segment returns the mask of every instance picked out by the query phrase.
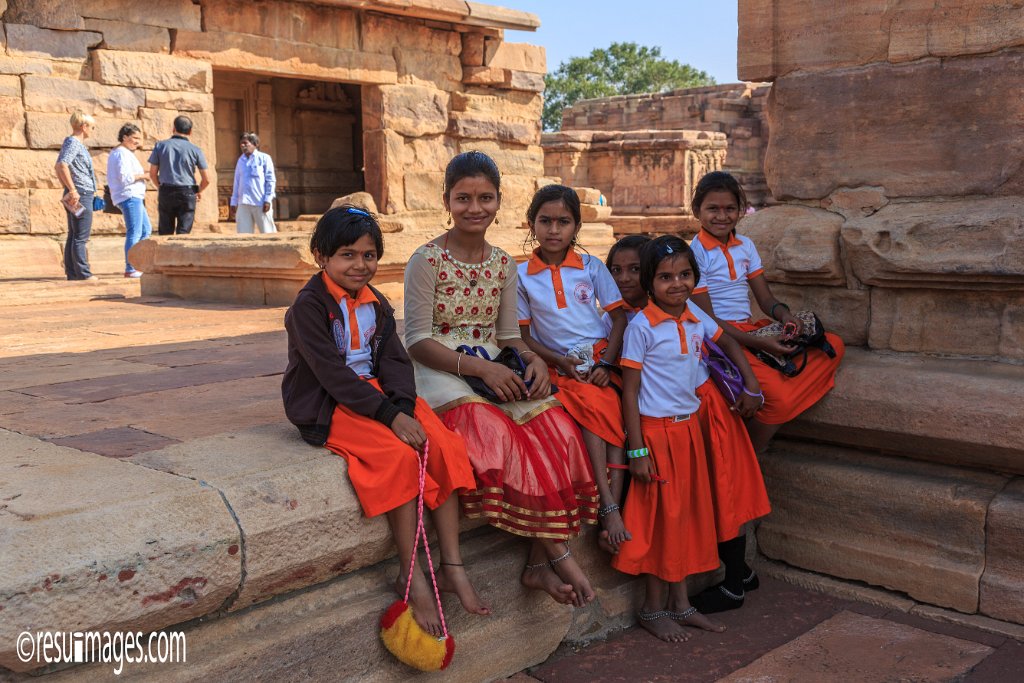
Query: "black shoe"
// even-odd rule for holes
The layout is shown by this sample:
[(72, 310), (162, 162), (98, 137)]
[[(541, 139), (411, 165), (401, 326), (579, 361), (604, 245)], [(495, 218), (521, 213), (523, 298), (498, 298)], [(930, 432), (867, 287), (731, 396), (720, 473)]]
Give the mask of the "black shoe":
[(708, 614), (726, 611), (742, 607), (745, 595), (742, 591), (738, 594), (732, 592), (721, 583), (706, 589), (697, 595), (692, 597), (690, 601), (692, 606), (696, 607), (702, 614)]

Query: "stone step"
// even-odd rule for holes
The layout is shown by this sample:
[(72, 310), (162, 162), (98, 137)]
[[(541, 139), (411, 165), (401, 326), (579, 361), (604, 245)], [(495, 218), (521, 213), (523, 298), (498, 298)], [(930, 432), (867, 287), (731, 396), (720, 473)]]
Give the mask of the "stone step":
[(43, 279), (0, 279), (0, 299), (4, 306), (15, 306), (36, 305), (46, 302), (83, 302), (101, 299), (127, 299), (141, 296), (141, 284), (139, 279), (125, 278), (120, 270), (115, 274), (101, 274), (98, 281), (68, 281), (63, 276)]

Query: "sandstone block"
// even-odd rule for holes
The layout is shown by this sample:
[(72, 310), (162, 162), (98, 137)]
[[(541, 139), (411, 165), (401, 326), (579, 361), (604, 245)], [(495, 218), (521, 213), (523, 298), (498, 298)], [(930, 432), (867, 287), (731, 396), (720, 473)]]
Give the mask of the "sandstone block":
[(540, 118), (543, 108), (543, 99), (538, 93), (510, 90), (498, 91), (488, 88), (466, 88), (465, 91), (451, 93), (451, 107), (452, 111), (471, 112), (498, 117), (512, 117), (529, 119)]
[(876, 187), (861, 187), (859, 188), (840, 188), (821, 201), (821, 207), (841, 215), (848, 220), (870, 216), (889, 203), (884, 193), (884, 188)]
[(1024, 625), (1024, 586), (1021, 581), (1021, 569), (1024, 565), (1024, 495), (1024, 479), (1017, 478), (1012, 481), (994, 499), (989, 509), (986, 542), (986, 568), (981, 580), (979, 613)]
[(1007, 480), (1003, 476), (813, 445), (779, 442), (760, 460), (774, 511), (762, 523), (757, 534), (759, 550), (770, 558), (807, 569), (905, 592), (917, 600), (970, 613), (977, 611), (979, 582), (985, 566), (985, 525), (988, 506)]
[[(0, 259), (0, 279), (12, 279), (49, 277), (59, 278), (64, 276), (62, 251), (59, 241), (46, 237), (27, 237), (19, 236), (5, 236), (2, 241), (2, 259)], [(19, 206), (21, 200), (8, 194), (18, 191), (0, 191), (0, 206), (6, 206), (18, 211), (23, 211), (27, 221), (27, 192), (24, 206)], [(34, 377), (38, 377), (41, 370), (37, 368), (31, 370)], [(20, 232), (15, 224), (13, 231), (9, 226), (5, 229), (10, 232)], [(17, 216), (9, 211), (7, 216)], [(18, 374), (8, 371), (9, 376)]]
[[(33, 149), (60, 149), (64, 140), (71, 132), (67, 114), (49, 114), (29, 111), (26, 115), (26, 127), (29, 147)], [(94, 132), (85, 142), (88, 148), (112, 148), (118, 145), (117, 134), (123, 123), (132, 122), (138, 125), (140, 121), (130, 121), (101, 117), (97, 117)]]
[(102, 40), (102, 34), (86, 31), (59, 31), (22, 24), (7, 23), (5, 27), (7, 39), (7, 52), (11, 57), (28, 58), (38, 58), (56, 60), (85, 60), (89, 55), (89, 48), (98, 45)]
[(585, 222), (595, 222), (607, 220), (612, 214), (612, 208), (606, 205), (604, 206), (593, 204), (581, 204), (581, 219)]
[[(936, 358), (921, 356), (884, 354), (849, 347), (838, 373), (835, 388), (818, 403), (784, 428), (786, 433), (861, 448), (876, 449), (916, 458), (958, 466), (1024, 474), (1023, 460), (1024, 424), (1016, 417), (1024, 396), (1024, 369), (1018, 366), (988, 361)], [(879, 389), (898, 386), (897, 392)]]
[[(140, 108), (139, 113), (139, 124), (143, 134), (143, 148), (150, 150), (157, 141), (169, 138), (173, 132), (173, 121), (179, 114), (177, 110)], [(192, 111), (187, 114), (193, 122), (193, 129), (190, 137), (191, 141), (202, 149), (212, 172), (216, 166), (215, 123), (212, 111)], [(143, 159), (144, 168), (148, 168), (147, 161)], [(148, 154), (144, 157), (148, 159)]]
[(533, 92), (541, 92), (545, 89), (543, 75), (531, 72), (515, 70), (506, 70), (506, 74), (505, 87), (512, 90), (517, 90)]
[(892, 18), (888, 51), (889, 61), (896, 62), (915, 60), (926, 56), (943, 57), (956, 57), (964, 55), (994, 52), (1003, 48), (1024, 45), (1024, 22), (1018, 8), (989, 0), (945, 0), (935, 3), (918, 0), (912, 3), (906, 3)]
[(458, 56), (462, 49), (462, 41), (459, 34), (454, 31), (436, 29), (392, 16), (377, 14), (368, 14), (363, 17), (361, 25), (362, 49), (371, 52), (390, 55), (396, 48), (431, 53), (437, 56)]
[(143, 52), (170, 53), (170, 33), (167, 28), (144, 25), (122, 21), (89, 18), (85, 20), (85, 29), (103, 34), (103, 45), (105, 49)]
[(581, 187), (576, 187), (574, 188), (581, 203), (586, 204), (593, 204), (600, 205), (605, 203), (601, 191), (595, 188)]
[[(216, 490), (194, 481), (104, 457), (50, 444), (7, 431), (0, 431), (0, 468), (3, 472), (1, 489), (7, 512), (0, 520), (0, 541), (3, 545), (5, 569), (0, 590), (6, 628), (0, 636), (0, 665), (19, 671), (30, 667), (16, 657), (14, 638), (20, 631), (136, 630), (151, 631), (207, 614), (217, 609), (239, 585), (242, 571), (238, 549), (242, 541), (237, 526)], [(42, 547), (40, 537), (49, 539)]]
[(57, 157), (52, 151), (9, 149), (0, 154), (0, 189), (49, 188), (57, 188), (61, 186), (55, 177), (54, 166)]
[(377, 214), (378, 210), (373, 198), (368, 192), (357, 192), (336, 198), (329, 208), (341, 206), (349, 205), (361, 208), (372, 214)]
[[(42, 59), (33, 59), (25, 57), (9, 57), (4, 54), (0, 54), (0, 74), (9, 75), (36, 74), (49, 74), (53, 72), (54, 66), (58, 63)], [(0, 41), (0, 50), (5, 47), (7, 41)]]
[(139, 88), (104, 85), (90, 81), (74, 80), (44, 76), (29, 75), (23, 77), (25, 107), (30, 112), (60, 113), (64, 115), (67, 125), (67, 115), (78, 109), (95, 116), (105, 115), (132, 118), (137, 117), (139, 108), (145, 105), (145, 91)]
[(443, 190), (444, 172), (427, 172), (419, 173), (407, 172), (404, 176), (404, 194), (406, 207), (410, 210), (432, 210), (438, 207)]
[(363, 135), (364, 163), (364, 181), (366, 190), (373, 196), (377, 204), (388, 215), (404, 210), (405, 206), (401, 169), (395, 167), (395, 160), (403, 154), (404, 138), (400, 135), (389, 130), (366, 130)]
[[(6, 0), (0, 7), (0, 13), (7, 24), (26, 24), (44, 28), (64, 30), (78, 30), (84, 27), (83, 21), (77, 10), (76, 3), (63, 0)], [(3, 4), (7, 7), (6, 11), (2, 10)]]
[[(4, 189), (0, 191), (0, 232), (6, 234), (29, 233), (29, 190)], [(11, 273), (12, 269), (19, 270), (24, 265), (21, 256), (13, 258), (12, 248), (24, 245), (29, 243), (19, 241), (12, 243), (5, 240), (2, 244), (3, 260), (0, 264), (0, 278), (14, 277)], [(39, 241), (33, 241), (32, 245), (40, 245)]]
[[(785, 76), (775, 82), (770, 98), (771, 141), (765, 160), (765, 175), (775, 198), (823, 198), (840, 187), (881, 186), (887, 198), (900, 197), (1018, 194), (1024, 185), (1024, 141), (1016, 121), (1024, 110), (1024, 101), (995, 95), (1013, 86), (1005, 79), (1024, 69), (1024, 50), (1010, 50), (996, 54), (945, 61), (926, 60), (905, 65), (874, 64), (863, 68)], [(988, 97), (974, 95), (981, 82)]]
[(484, 46), (484, 65), (488, 66), (544, 75), (547, 71), (545, 48), (523, 43), (508, 43), (496, 38), (486, 38)]
[(757, 248), (765, 269), (765, 276), (769, 281), (795, 284), (846, 285), (846, 278), (840, 254), (840, 232), (843, 222), (842, 217), (824, 210), (795, 205), (770, 207), (742, 218), (737, 230), (751, 239)]
[[(837, 334), (848, 345), (865, 346), (868, 342), (869, 323), (871, 316), (871, 300), (870, 291), (865, 289), (847, 289), (842, 287), (807, 285), (796, 285), (777, 282), (773, 282), (770, 287), (772, 292), (779, 300), (788, 303), (794, 311), (803, 310), (812, 310), (818, 315), (827, 331)], [(755, 318), (768, 317), (766, 312), (761, 312), (755, 300), (751, 296), (751, 309), (755, 314)]]
[(465, 66), (471, 66), (480, 67), (484, 65), (484, 46), (485, 36), (481, 33), (462, 33), (462, 50), (460, 54), (461, 63)]
[(447, 134), (457, 138), (489, 139), (504, 142), (532, 145), (539, 143), (540, 133), (540, 127), (539, 120), (532, 120), (509, 118), (496, 118), (470, 112), (451, 112)]
[(93, 55), (94, 79), (100, 83), (163, 90), (182, 90), (202, 92), (212, 92), (212, 71), (209, 63), (199, 60), (167, 55), (106, 50), (96, 50)]
[(162, 0), (158, 3), (145, 4), (137, 3), (125, 3), (120, 0), (78, 0), (82, 17), (112, 20), (137, 24), (169, 28), (188, 31), (201, 31), (201, 7), (188, 0)]
[(505, 85), (510, 78), (505, 69), (496, 67), (476, 66), (465, 66), (463, 69), (463, 83), (470, 85), (499, 86)]
[(857, 277), (865, 283), (885, 287), (927, 287), (965, 289), (1003, 287), (1019, 287), (1024, 281), (1024, 199), (1017, 196), (940, 202), (914, 202), (888, 205), (871, 216), (848, 220), (842, 233), (848, 259)]
[(448, 128), (448, 103), (449, 97), (446, 92), (429, 87), (403, 84), (399, 85), (385, 85), (366, 89), (364, 107), (367, 129), (388, 129), (405, 136), (414, 137), (443, 133)]
[(1021, 325), (1024, 320), (1024, 293), (996, 291), (959, 291), (949, 295), (943, 290), (921, 289), (891, 289), (873, 288), (871, 296), (871, 322), (868, 341), (873, 348), (915, 352), (984, 356), (1012, 359), (1024, 358), (1024, 337)]
[(346, 8), (327, 7), (297, 2), (280, 2), (256, 4), (242, 0), (230, 0), (207, 4), (204, 8), (206, 26), (217, 31), (259, 35), (258, 41), (265, 37), (325, 47), (350, 50), (359, 48), (356, 12)]
[(402, 47), (396, 47), (393, 52), (398, 76), (398, 82), (419, 85), (425, 85), (447, 91), (457, 91), (462, 80), (462, 66), (458, 55), (441, 54)]
[[(218, 68), (241, 71), (256, 71), (287, 76), (309, 77), (318, 79), (372, 84), (393, 83), (397, 80), (395, 59), (390, 54), (380, 55), (362, 51), (330, 48), (283, 40), (257, 39), (245, 34), (213, 31), (202, 32), (178, 30), (173, 54), (204, 60)], [(168, 87), (172, 90), (187, 90), (192, 88)]]
[(167, 109), (177, 112), (214, 111), (214, 98), (212, 93), (203, 93), (184, 91), (145, 90), (145, 107), (153, 109)]
[[(22, 98), (18, 96), (14, 97), (0, 96), (0, 147), (27, 147), (27, 139), (25, 133), (25, 112)], [(0, 79), (12, 78), (18, 80), (15, 76), (5, 76)]]

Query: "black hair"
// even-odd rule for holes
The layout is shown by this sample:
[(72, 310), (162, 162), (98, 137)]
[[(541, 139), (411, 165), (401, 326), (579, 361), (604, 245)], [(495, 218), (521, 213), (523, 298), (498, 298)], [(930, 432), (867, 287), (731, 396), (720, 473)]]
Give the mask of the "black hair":
[(610, 249), (607, 255), (605, 263), (610, 268), (612, 264), (614, 257), (619, 251), (631, 250), (635, 250), (639, 252), (644, 245), (651, 241), (651, 238), (645, 235), (629, 235), (617, 241)]
[(646, 292), (652, 301), (654, 301), (653, 284), (655, 274), (660, 263), (667, 258), (683, 255), (687, 257), (693, 271), (695, 283), (700, 280), (700, 270), (693, 252), (685, 242), (677, 236), (666, 235), (654, 239), (644, 244), (640, 251), (640, 267), (639, 280), (641, 288)]
[(464, 178), (482, 176), (491, 182), (500, 195), (500, 173), (496, 164), (490, 157), (480, 151), (468, 151), (457, 155), (451, 159), (446, 168), (444, 178), (443, 196), (447, 200), (454, 185)]
[(694, 216), (699, 216), (700, 207), (709, 192), (720, 191), (725, 191), (730, 193), (735, 197), (741, 213), (747, 208), (748, 204), (744, 190), (736, 179), (729, 173), (722, 171), (714, 171), (703, 176), (696, 186), (691, 203), (691, 210)]
[(243, 132), (240, 136), (239, 141), (247, 141), (254, 145), (254, 146), (258, 148), (260, 144), (259, 136), (254, 132)]
[(317, 253), (324, 258), (331, 258), (339, 248), (352, 244), (365, 235), (370, 235), (374, 242), (378, 258), (383, 257), (384, 249), (382, 232), (376, 218), (362, 208), (349, 205), (343, 205), (328, 210), (317, 222), (309, 243), (310, 251)]
[(572, 216), (577, 226), (581, 226), (581, 212), (579, 196), (574, 189), (563, 185), (551, 184), (541, 188), (535, 193), (526, 213), (527, 220), (532, 226), (541, 207), (548, 202), (561, 200)]
[(192, 120), (188, 117), (183, 115), (179, 115), (174, 119), (173, 124), (174, 130), (175, 132), (187, 135), (191, 133), (193, 126)]
[(140, 128), (134, 124), (130, 123), (126, 123), (119, 129), (117, 137), (119, 142), (123, 142), (128, 137), (136, 133), (141, 133)]

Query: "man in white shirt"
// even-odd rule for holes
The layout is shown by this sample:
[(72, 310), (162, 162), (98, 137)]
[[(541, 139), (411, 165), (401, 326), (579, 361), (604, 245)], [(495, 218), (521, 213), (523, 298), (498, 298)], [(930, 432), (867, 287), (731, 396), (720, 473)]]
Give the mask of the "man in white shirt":
[(277, 231), (274, 224), (272, 203), (275, 195), (276, 179), (273, 161), (269, 155), (258, 150), (259, 144), (259, 137), (254, 132), (245, 132), (240, 137), (240, 147), (242, 154), (237, 161), (234, 176), (233, 191), (230, 201), (229, 218), (235, 218), (238, 233), (254, 233), (254, 226), (261, 233), (272, 233)]

